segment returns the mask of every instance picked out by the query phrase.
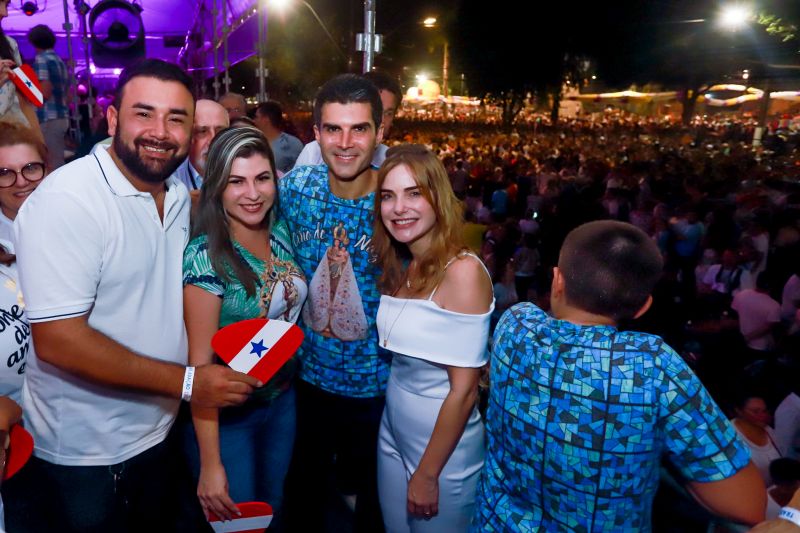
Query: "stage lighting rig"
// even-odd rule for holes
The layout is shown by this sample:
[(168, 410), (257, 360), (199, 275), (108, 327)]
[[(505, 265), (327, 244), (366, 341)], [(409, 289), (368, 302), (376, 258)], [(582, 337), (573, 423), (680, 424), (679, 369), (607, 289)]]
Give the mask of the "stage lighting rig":
[(145, 56), (145, 36), (144, 25), (141, 17), (142, 7), (137, 3), (126, 0), (100, 0), (89, 12), (88, 23), (91, 45), (91, 52), (94, 62), (98, 67), (109, 68), (124, 68), (133, 62)]
[(21, 9), (26, 16), (32, 16), (38, 12), (39, 8), (37, 0), (26, 0), (21, 3)]

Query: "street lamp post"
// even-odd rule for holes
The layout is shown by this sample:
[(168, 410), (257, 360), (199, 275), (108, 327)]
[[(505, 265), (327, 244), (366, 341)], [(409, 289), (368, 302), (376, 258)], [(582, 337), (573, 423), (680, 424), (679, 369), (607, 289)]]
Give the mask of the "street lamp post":
[[(442, 68), (442, 94), (446, 99), (449, 95), (448, 83), (449, 81), (449, 43), (446, 37), (444, 37)], [(423, 19), (423, 26), (426, 28), (436, 28), (438, 23), (437, 17), (430, 17)]]
[(267, 12), (264, 0), (259, 0), (257, 6), (257, 13), (258, 57), (258, 66), (256, 70), (256, 75), (259, 84), (258, 97), (258, 102), (267, 102), (266, 79), (268, 75), (268, 71), (265, 66), (266, 42), (266, 20)]
[(442, 68), (443, 82), (443, 95), (446, 99), (449, 95), (448, 83), (449, 77), (448, 78), (449, 69), (449, 44), (446, 39), (443, 46), (443, 64)]
[(375, 54), (380, 53), (382, 46), (382, 36), (375, 33), (376, 5), (376, 0), (364, 0), (364, 33), (357, 34), (356, 39), (356, 50), (364, 53), (362, 72), (365, 73), (370, 72), (374, 66), (374, 58)]
[[(725, 29), (729, 31), (734, 32), (745, 27), (753, 18), (753, 14), (746, 6), (739, 4), (732, 4), (723, 8), (719, 15), (719, 24)], [(767, 67), (765, 63), (762, 69), (764, 73), (764, 83), (762, 100), (759, 107), (758, 122), (753, 134), (752, 145), (755, 147), (760, 146), (767, 128), (767, 122), (769, 110), (771, 89), (770, 82), (767, 72)], [(750, 77), (748, 70), (748, 78)]]

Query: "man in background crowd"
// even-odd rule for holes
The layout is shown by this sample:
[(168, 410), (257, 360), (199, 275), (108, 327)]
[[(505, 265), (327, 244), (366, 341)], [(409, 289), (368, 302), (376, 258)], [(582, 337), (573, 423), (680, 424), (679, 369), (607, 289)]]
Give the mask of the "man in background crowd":
[(299, 155), (304, 148), (301, 140), (285, 131), (286, 127), (281, 106), (276, 101), (268, 101), (258, 105), (255, 112), (254, 122), (268, 140), (275, 158), (276, 170), (283, 175), (292, 169)]
[(230, 92), (219, 98), (218, 102), (225, 108), (229, 115), (230, 121), (243, 117), (247, 115), (247, 104), (244, 96), (238, 93)]
[(30, 29), (26, 37), (36, 50), (36, 55), (33, 65), (34, 70), (41, 83), (42, 93), (44, 97), (44, 106), (36, 110), (45, 143), (48, 148), (48, 170), (52, 171), (64, 164), (65, 136), (69, 126), (69, 111), (67, 105), (67, 96), (69, 84), (69, 77), (68, 70), (65, 64), (53, 49), (56, 43), (56, 37), (52, 30), (46, 25), (38, 25)]
[(190, 191), (199, 190), (202, 186), (208, 149), (214, 137), (221, 131), (229, 126), (229, 115), (223, 106), (211, 100), (205, 99), (199, 99), (196, 104), (194, 122), (192, 129), (191, 143), (188, 156), (177, 170), (175, 175)]

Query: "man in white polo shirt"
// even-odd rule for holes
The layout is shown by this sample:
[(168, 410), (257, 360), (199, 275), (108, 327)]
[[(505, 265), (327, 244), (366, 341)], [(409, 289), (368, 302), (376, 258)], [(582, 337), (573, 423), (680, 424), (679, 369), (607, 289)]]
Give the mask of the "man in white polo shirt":
[(41, 185), (41, 194), (31, 195), (16, 220), (17, 257), (23, 291), (37, 352), (29, 361), (23, 395), (26, 426), (36, 439), (34, 457), (16, 482), (8, 485), (7, 525), (11, 531), (126, 532), (174, 530), (169, 521), (177, 502), (175, 459), (165, 440), (175, 418), (181, 398), (203, 405), (219, 407), (242, 403), (258, 381), (217, 364), (187, 369), (187, 340), (182, 317), (182, 253), (189, 236), (189, 202), (187, 190), (171, 175), (187, 154), (195, 105), (190, 78), (174, 64), (149, 58), (129, 68), (120, 77), (114, 102), (107, 114), (112, 145), (57, 170)]

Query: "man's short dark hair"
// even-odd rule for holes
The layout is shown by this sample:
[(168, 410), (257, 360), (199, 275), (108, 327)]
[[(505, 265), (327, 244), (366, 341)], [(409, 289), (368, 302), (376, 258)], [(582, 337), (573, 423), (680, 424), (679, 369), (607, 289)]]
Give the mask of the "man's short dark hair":
[(284, 130), (284, 125), (283, 112), (280, 104), (274, 101), (267, 101), (259, 104), (256, 109), (256, 117), (260, 116), (265, 117), (269, 120), (273, 127), (277, 129)]
[(363, 77), (373, 82), (379, 91), (385, 90), (395, 95), (398, 106), (401, 103), (403, 96), (402, 90), (399, 83), (396, 79), (384, 72), (380, 71), (373, 71), (375, 70), (363, 74)]
[(56, 37), (53, 31), (48, 26), (40, 24), (30, 29), (27, 35), (28, 41), (36, 48), (42, 50), (48, 50), (53, 48), (56, 43)]
[(380, 127), (383, 111), (382, 104), (378, 88), (370, 81), (361, 76), (353, 74), (343, 74), (333, 78), (325, 83), (319, 90), (315, 99), (313, 113), (314, 123), (317, 127), (321, 127), (322, 108), (325, 104), (332, 103), (346, 104), (357, 103), (365, 103), (370, 104), (374, 125), (376, 130)]
[(188, 74), (177, 65), (160, 59), (149, 58), (138, 61), (132, 65), (124, 69), (117, 83), (113, 104), (116, 109), (119, 111), (125, 85), (133, 79), (137, 77), (151, 77), (166, 82), (176, 82), (181, 84), (189, 91), (194, 101), (195, 98), (192, 81)]
[(655, 243), (641, 230), (630, 224), (614, 221), (595, 221), (580, 226), (568, 234), (561, 249), (558, 266), (564, 278), (566, 299), (568, 304), (589, 312), (611, 318), (616, 322), (634, 317), (647, 301), (662, 273), (663, 259)]

